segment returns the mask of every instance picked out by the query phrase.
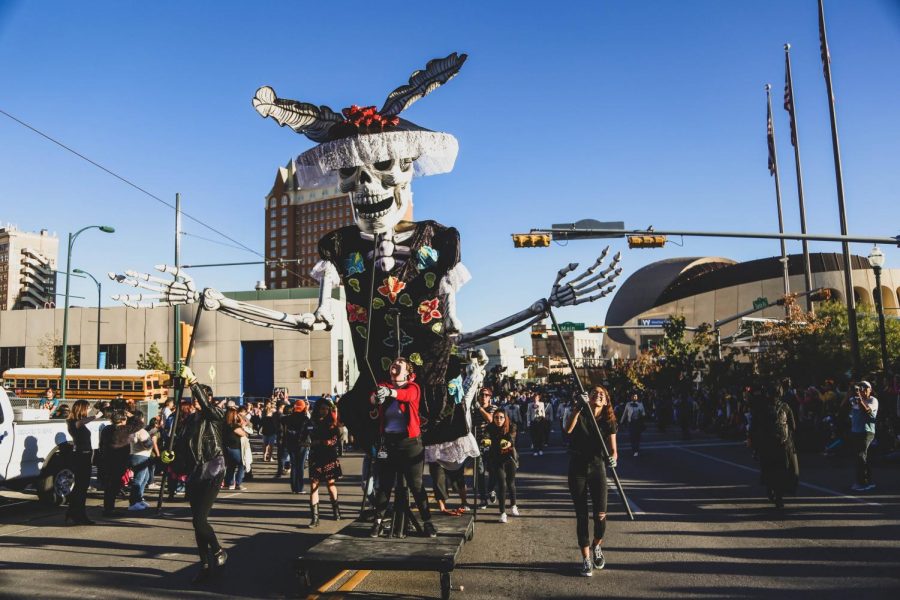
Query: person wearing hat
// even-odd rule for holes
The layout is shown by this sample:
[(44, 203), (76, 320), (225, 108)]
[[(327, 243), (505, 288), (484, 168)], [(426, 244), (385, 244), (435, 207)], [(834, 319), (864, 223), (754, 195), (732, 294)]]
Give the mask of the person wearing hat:
[(309, 415), (307, 401), (300, 399), (293, 404), (291, 413), (281, 420), (283, 445), (289, 456), (289, 461), (291, 465), (290, 478), (290, 485), (292, 493), (299, 494), (304, 491), (304, 471), (309, 454), (311, 422)]
[(872, 394), (872, 385), (867, 381), (860, 381), (858, 385), (851, 388), (855, 395), (849, 399), (851, 426), (851, 435), (855, 443), (856, 463), (856, 481), (850, 488), (855, 491), (868, 491), (874, 489), (875, 485), (872, 481), (872, 475), (869, 460), (868, 450), (875, 436), (875, 430), (878, 407), (878, 400)]

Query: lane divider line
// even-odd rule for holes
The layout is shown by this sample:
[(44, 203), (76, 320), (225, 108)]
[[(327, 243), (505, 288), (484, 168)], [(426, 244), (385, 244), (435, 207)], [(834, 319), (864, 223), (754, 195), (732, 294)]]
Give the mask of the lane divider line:
[[(869, 506), (882, 507), (882, 504), (874, 502), (855, 496), (836, 491), (828, 488), (800, 481), (797, 485), (837, 497), (847, 498)], [(709, 455), (701, 452), (678, 446), (672, 446), (672, 448), (685, 452), (706, 458), (713, 461), (728, 465), (747, 471), (758, 474), (759, 470), (734, 462)]]
[(327, 594), (329, 590), (348, 574), (351, 570), (343, 570), (323, 584), (317, 589), (317, 593), (311, 594), (307, 596), (307, 600), (316, 600), (319, 598), (319, 594)]

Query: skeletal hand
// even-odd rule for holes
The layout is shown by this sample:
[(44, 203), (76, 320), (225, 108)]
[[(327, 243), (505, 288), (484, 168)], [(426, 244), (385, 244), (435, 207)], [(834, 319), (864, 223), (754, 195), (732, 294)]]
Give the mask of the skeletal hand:
[[(113, 300), (120, 301), (126, 306), (132, 308), (152, 308), (158, 306), (171, 306), (192, 304), (200, 301), (201, 295), (197, 290), (193, 280), (186, 272), (173, 266), (156, 264), (155, 268), (160, 272), (175, 275), (174, 279), (165, 279), (148, 274), (127, 270), (125, 274), (107, 273), (110, 279), (123, 284), (152, 292), (153, 293), (121, 294), (112, 296)], [(204, 294), (204, 304), (206, 304), (205, 293)]]
[(561, 283), (563, 279), (578, 267), (578, 263), (571, 263), (559, 271), (548, 299), (546, 299), (552, 309), (564, 306), (572, 306), (588, 302), (592, 302), (608, 295), (615, 289), (616, 285), (609, 285), (621, 274), (622, 269), (617, 267), (621, 257), (620, 252), (614, 255), (609, 266), (602, 270), (597, 272), (607, 255), (609, 250), (608, 246), (603, 251), (594, 264), (570, 281)]

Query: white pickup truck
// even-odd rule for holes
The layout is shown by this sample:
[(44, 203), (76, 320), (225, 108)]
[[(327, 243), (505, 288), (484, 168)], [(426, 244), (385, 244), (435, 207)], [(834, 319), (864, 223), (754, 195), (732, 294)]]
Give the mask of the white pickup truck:
[[(61, 504), (74, 487), (74, 474), (72, 464), (74, 449), (71, 438), (68, 434), (66, 421), (62, 419), (50, 419), (48, 410), (14, 406), (6, 390), (0, 385), (0, 487), (12, 489), (23, 489), (32, 484), (42, 502)], [(99, 431), (105, 422), (95, 421), (88, 425), (92, 436), (92, 446), (97, 449), (99, 438)]]

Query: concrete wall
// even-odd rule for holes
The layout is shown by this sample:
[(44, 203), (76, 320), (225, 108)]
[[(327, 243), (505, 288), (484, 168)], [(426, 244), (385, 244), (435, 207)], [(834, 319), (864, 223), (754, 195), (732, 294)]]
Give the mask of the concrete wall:
[[(302, 395), (298, 371), (310, 369), (314, 371), (309, 395), (346, 391), (348, 380), (341, 382), (338, 371), (338, 342), (343, 339), (344, 361), (350, 372), (349, 382), (354, 381), (358, 373), (342, 300), (336, 298), (332, 303), (337, 322), (331, 332), (319, 331), (306, 335), (299, 332), (268, 329), (241, 322), (220, 313), (205, 312), (197, 329), (192, 368), (201, 380), (213, 384), (217, 394), (235, 396), (241, 394), (241, 342), (271, 340), (274, 346), (274, 386), (288, 388), (290, 395)], [(174, 355), (173, 308), (138, 309), (111, 307), (101, 309), (101, 344), (126, 344), (126, 368), (135, 368), (137, 359), (155, 342), (166, 360), (171, 363)], [(63, 309), (0, 311), (0, 347), (25, 346), (25, 367), (44, 367), (40, 353), (42, 342), (48, 335), (62, 341)], [(69, 308), (69, 345), (81, 347), (81, 368), (96, 368), (97, 308)], [(235, 295), (256, 305), (291, 314), (315, 311), (317, 290), (296, 289), (275, 292), (241, 293)], [(181, 309), (181, 321), (193, 324), (195, 312), (193, 306)], [(215, 378), (209, 377), (213, 366)]]

